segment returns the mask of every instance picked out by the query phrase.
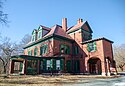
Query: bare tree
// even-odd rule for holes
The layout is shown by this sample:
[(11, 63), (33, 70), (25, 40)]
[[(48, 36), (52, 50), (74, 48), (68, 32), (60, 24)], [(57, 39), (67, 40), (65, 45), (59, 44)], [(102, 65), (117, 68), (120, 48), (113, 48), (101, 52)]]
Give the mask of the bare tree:
[(16, 50), (17, 52), (17, 45), (16, 44), (11, 42), (9, 38), (5, 37), (2, 38), (1, 36), (0, 43), (0, 55), (1, 55), (0, 59), (3, 63), (4, 73), (8, 73), (7, 72), (8, 67), (10, 58), (14, 53)]
[[(7, 15), (9, 15), (4, 13), (2, 7), (3, 9), (3, 0), (0, 0), (0, 23), (3, 24), (7, 25), (8, 21), (7, 18), (8, 20), (7, 16)], [(4, 0), (4, 1), (5, 1), (6, 0)]]
[(20, 43), (18, 45), (18, 55), (21, 54), (23, 54), (24, 49), (22, 48), (31, 41), (31, 35), (27, 34), (22, 38), (22, 39)]
[(118, 69), (119, 67), (123, 72), (123, 68), (125, 65), (125, 44), (123, 44), (119, 46), (114, 46), (114, 57), (116, 61), (116, 65)]
[(7, 74), (8, 69), (7, 71), (9, 64), (9, 63), (11, 56), (16, 55), (23, 54), (23, 47), (31, 40), (31, 36), (27, 34), (22, 38), (22, 39), (20, 43), (18, 44), (14, 42), (11, 42), (10, 38), (6, 37), (2, 37), (0, 34), (0, 60), (2, 63), (3, 69), (5, 74), (6, 72)]
[(31, 41), (31, 35), (27, 34), (22, 38), (21, 43), (21, 44), (25, 45), (24, 46)]

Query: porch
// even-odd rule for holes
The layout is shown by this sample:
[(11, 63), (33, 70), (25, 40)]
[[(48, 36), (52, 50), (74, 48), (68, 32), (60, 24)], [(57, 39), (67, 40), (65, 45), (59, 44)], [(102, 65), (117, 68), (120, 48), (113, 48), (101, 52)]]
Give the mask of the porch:
[(64, 71), (64, 57), (40, 57), (25, 55), (18, 55), (16, 56), (12, 56), (10, 60), (10, 68), (9, 73), (11, 74), (15, 73), (18, 74), (30, 74), (34, 75), (35, 74), (50, 73), (63, 73)]

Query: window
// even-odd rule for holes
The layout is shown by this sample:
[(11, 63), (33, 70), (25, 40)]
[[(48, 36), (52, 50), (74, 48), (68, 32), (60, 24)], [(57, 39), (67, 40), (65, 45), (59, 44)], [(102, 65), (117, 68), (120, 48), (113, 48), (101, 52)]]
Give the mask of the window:
[(83, 37), (83, 39), (84, 41), (89, 40), (92, 38), (91, 35), (91, 33), (86, 31), (83, 31), (83, 35), (82, 33)]
[(42, 55), (46, 53), (47, 53), (48, 49), (48, 45), (44, 45), (40, 47), (40, 55)]
[(42, 31), (41, 29), (38, 33), (38, 39), (42, 38)]
[(50, 70), (51, 69), (50, 64), (50, 60), (47, 60), (47, 70)]
[(35, 41), (35, 35), (32, 35), (32, 41)]
[(30, 74), (37, 74), (37, 60), (27, 60), (27, 73)]
[(56, 60), (56, 70), (60, 70), (60, 60)]
[(96, 42), (91, 42), (93, 43), (88, 43), (87, 48), (88, 52), (92, 52), (96, 51)]
[(34, 50), (34, 56), (37, 56), (38, 49), (36, 47)]
[(79, 53), (79, 49), (78, 46), (75, 46), (74, 49), (74, 55), (77, 55)]
[(32, 56), (32, 50), (29, 50), (28, 52), (29, 53), (27, 54)]
[(33, 30), (32, 35), (32, 40), (31, 41), (33, 42), (38, 39), (36, 38), (37, 32), (37, 30), (35, 30), (37, 29)]
[(41, 61), (40, 68), (40, 70), (43, 70), (43, 61)]
[(70, 54), (70, 47), (68, 45), (62, 44), (61, 44), (60, 48), (60, 52), (66, 54)]

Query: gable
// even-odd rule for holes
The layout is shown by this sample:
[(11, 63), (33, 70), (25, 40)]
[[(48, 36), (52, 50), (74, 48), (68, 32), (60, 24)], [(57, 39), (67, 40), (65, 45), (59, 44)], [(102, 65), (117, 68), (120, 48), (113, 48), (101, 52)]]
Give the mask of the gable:
[(32, 35), (36, 34), (37, 30), (35, 28), (32, 32)]
[(44, 26), (40, 25), (38, 29), (38, 38), (40, 39), (47, 34), (50, 30), (51, 29)]
[(90, 33), (94, 33), (93, 32), (89, 25), (87, 21), (82, 25), (81, 29), (82, 27), (82, 30), (84, 30)]

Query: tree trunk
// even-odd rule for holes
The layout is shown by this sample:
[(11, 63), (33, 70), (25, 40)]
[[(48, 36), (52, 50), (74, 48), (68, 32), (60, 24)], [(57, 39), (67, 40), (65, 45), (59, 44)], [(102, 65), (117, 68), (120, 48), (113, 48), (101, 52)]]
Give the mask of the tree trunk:
[(4, 72), (6, 75), (6, 66), (4, 64)]

